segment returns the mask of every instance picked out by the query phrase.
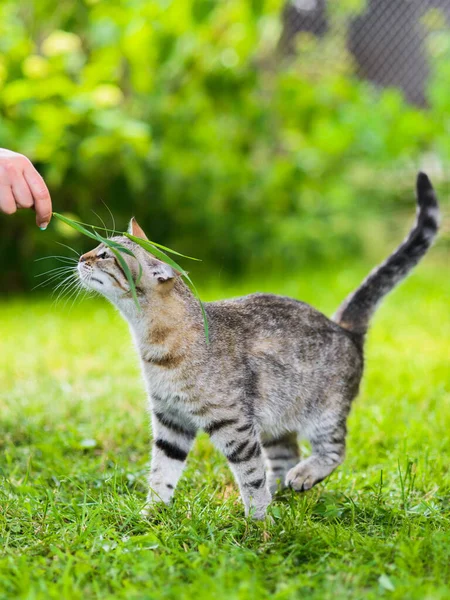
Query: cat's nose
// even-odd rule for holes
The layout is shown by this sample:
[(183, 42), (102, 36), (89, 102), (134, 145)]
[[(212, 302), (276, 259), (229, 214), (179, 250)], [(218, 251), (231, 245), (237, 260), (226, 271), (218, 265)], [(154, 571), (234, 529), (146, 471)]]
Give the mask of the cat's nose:
[(80, 263), (85, 262), (89, 261), (87, 260), (94, 261), (95, 261), (96, 257), (96, 253), (95, 249), (94, 249), (80, 256), (79, 261)]

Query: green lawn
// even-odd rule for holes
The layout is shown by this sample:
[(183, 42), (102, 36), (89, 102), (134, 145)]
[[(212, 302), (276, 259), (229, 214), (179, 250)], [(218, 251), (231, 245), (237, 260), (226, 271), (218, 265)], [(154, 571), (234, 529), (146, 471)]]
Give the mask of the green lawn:
[[(270, 510), (271, 520), (264, 524), (247, 521), (227, 466), (204, 434), (199, 438), (172, 505), (145, 523), (138, 514), (145, 500), (145, 477), (150, 438), (144, 390), (127, 326), (109, 305), (100, 300), (89, 300), (70, 307), (40, 299), (16, 300), (0, 304), (0, 598), (22, 599), (155, 598), (235, 599), (360, 598), (448, 599), (450, 594), (450, 397), (449, 393), (450, 281), (447, 265), (427, 259), (403, 286), (388, 298), (375, 318), (367, 349), (367, 368), (362, 391), (350, 418), (347, 460), (327, 481), (302, 496), (288, 492), (276, 499)], [(223, 281), (203, 287), (203, 296), (209, 299), (261, 290), (278, 291), (306, 300), (329, 314), (366, 272), (365, 265), (339, 270), (290, 274), (280, 280), (226, 285)]]

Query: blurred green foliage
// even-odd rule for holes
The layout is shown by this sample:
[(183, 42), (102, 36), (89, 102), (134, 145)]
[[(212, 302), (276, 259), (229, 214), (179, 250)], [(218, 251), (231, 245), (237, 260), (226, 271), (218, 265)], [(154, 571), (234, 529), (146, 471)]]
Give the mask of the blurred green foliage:
[[(282, 3), (278, 0), (182, 0), (66, 0), (60, 3), (5, 0), (0, 5), (0, 145), (25, 154), (33, 160), (48, 182), (56, 211), (69, 213), (89, 222), (95, 220), (91, 208), (105, 216), (104, 200), (122, 229), (133, 213), (154, 239), (206, 260), (208, 265), (238, 273), (247, 265), (264, 264), (266, 269), (286, 262), (290, 267), (306, 261), (340, 259), (360, 249), (360, 237), (366, 217), (392, 214), (400, 205), (411, 209), (414, 175), (425, 152), (445, 165), (449, 162), (450, 94), (450, 36), (445, 30), (432, 32), (429, 51), (434, 71), (429, 88), (430, 108), (426, 111), (407, 106), (398, 90), (376, 91), (367, 83), (356, 80), (343, 36), (334, 30), (320, 42), (305, 35), (299, 37), (297, 57), (282, 57), (276, 53)], [(0, 249), (5, 267), (0, 277), (1, 289), (21, 288), (32, 280), (34, 257), (55, 253), (55, 226), (46, 235), (31, 228), (29, 213), (1, 219)], [(348, 1), (333, 7), (334, 22), (344, 24), (346, 13), (359, 8), (362, 2)]]

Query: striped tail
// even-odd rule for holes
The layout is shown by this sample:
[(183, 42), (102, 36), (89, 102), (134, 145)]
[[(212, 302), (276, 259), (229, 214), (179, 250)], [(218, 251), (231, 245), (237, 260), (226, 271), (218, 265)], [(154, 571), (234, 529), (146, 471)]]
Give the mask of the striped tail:
[(411, 270), (425, 254), (431, 245), (438, 231), (439, 219), (439, 209), (437, 199), (430, 181), (426, 174), (419, 173), (417, 179), (417, 217), (415, 225), (401, 245), (379, 266), (375, 268), (355, 291), (347, 297), (332, 319), (343, 327), (355, 333), (364, 335), (368, 328), (369, 322), (381, 299), (395, 287)]

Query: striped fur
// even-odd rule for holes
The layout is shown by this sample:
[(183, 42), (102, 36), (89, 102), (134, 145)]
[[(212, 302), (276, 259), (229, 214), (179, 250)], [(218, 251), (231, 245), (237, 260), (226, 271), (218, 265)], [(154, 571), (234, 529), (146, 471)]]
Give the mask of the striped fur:
[(268, 481), (271, 492), (275, 493), (279, 487), (283, 487), (286, 479), (287, 474), (299, 461), (300, 454), (297, 439), (297, 432), (293, 431), (285, 434), (280, 437), (270, 439), (263, 441), (264, 455), (265, 453), (268, 475)]
[(358, 289), (349, 296), (339, 308), (334, 318), (341, 326), (358, 334), (365, 334), (371, 317), (382, 298), (392, 290), (412, 269), (426, 253), (437, 233), (439, 222), (439, 215), (437, 199), (428, 177), (423, 173), (419, 173), (417, 180), (417, 197), (418, 203), (416, 224), (402, 244), (389, 257), (385, 262), (371, 272)]
[[(259, 519), (263, 518), (272, 495), (279, 487), (288, 486), (304, 492), (329, 475), (344, 460), (347, 416), (358, 390), (363, 371), (363, 342), (370, 318), (381, 298), (408, 273), (428, 249), (437, 230), (438, 211), (436, 199), (427, 177), (421, 173), (418, 178), (418, 220), (408, 238), (340, 307), (333, 322), (307, 304), (288, 298), (267, 294), (255, 294), (242, 298), (210, 303), (205, 306), (210, 328), (210, 345), (205, 342), (201, 310), (197, 301), (177, 273), (125, 238), (117, 239), (132, 249), (137, 259), (123, 255), (134, 276), (138, 274), (138, 259), (143, 271), (139, 286), (140, 311), (136, 309), (125, 275), (113, 257), (103, 245), (84, 256), (79, 268), (81, 280), (113, 302), (128, 321), (141, 361), (152, 416), (153, 448), (149, 481), (148, 510), (157, 502), (169, 502), (173, 495), (198, 431), (203, 429), (226, 458), (238, 484), (246, 512)], [(300, 460), (297, 435), (310, 440), (312, 455)], [(131, 226), (132, 234), (143, 237), (142, 231), (133, 220)]]

